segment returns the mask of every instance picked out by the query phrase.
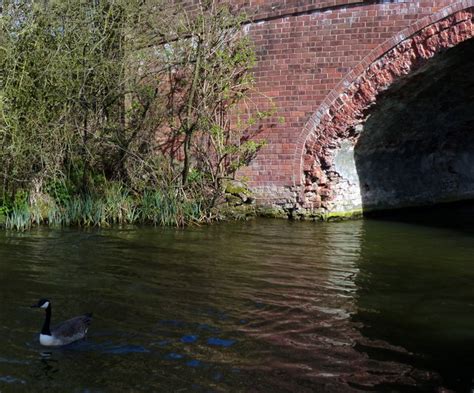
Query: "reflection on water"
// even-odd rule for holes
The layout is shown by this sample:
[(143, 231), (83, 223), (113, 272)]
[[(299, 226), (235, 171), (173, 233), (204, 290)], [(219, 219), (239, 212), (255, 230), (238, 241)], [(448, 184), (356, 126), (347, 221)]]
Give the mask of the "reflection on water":
[(474, 385), (474, 288), (474, 207), (471, 203), (431, 208), (419, 211), (410, 209), (404, 212), (392, 212), (381, 217), (376, 221), (364, 222), (365, 235), (359, 264), (360, 272), (356, 280), (358, 311), (353, 320), (363, 322), (362, 334), (367, 337), (376, 337), (396, 345), (401, 345), (413, 354), (408, 361), (418, 367), (435, 370), (442, 375), (446, 384), (456, 391), (470, 392)]
[[(442, 386), (458, 391), (469, 388), (474, 369), (470, 362), (474, 331), (472, 283), (474, 279), (472, 232), (426, 223), (377, 220), (324, 224), (258, 220), (254, 222), (225, 224), (181, 230), (142, 228), (130, 228), (84, 231), (39, 229), (29, 233), (0, 233), (0, 334), (4, 340), (0, 349), (0, 392), (41, 391), (113, 392), (117, 391), (282, 392), (433, 391)], [(36, 342), (43, 315), (24, 306), (44, 295), (53, 299), (53, 323), (84, 312), (94, 311), (94, 319), (88, 339), (62, 348), (45, 349)]]

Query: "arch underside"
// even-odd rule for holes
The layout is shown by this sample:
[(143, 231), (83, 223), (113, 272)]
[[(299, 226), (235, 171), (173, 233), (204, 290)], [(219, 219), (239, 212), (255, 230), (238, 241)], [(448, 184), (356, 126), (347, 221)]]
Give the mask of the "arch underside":
[(402, 41), (375, 61), (332, 103), (306, 138), (301, 164), (302, 182), (299, 192), (298, 205), (310, 211), (333, 213), (342, 213), (430, 204), (474, 198), (474, 39), (473, 9), (459, 12), (430, 25)]

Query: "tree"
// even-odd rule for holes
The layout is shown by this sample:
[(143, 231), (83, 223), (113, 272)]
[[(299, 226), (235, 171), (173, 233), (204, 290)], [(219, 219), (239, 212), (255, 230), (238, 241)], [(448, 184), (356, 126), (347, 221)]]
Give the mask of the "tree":
[(153, 36), (159, 38), (162, 65), (157, 68), (167, 73), (166, 82), (161, 87), (168, 101), (164, 118), (172, 140), (180, 138), (183, 157), (183, 163), (181, 171), (181, 185), (186, 188), (191, 173), (198, 171), (206, 176), (214, 194), (218, 194), (222, 187), (222, 180), (234, 174), (241, 166), (246, 164), (258, 149), (263, 145), (263, 141), (253, 142), (251, 127), (259, 120), (271, 114), (273, 111), (259, 111), (248, 93), (253, 91), (254, 81), (251, 71), (255, 63), (255, 55), (251, 41), (243, 32), (242, 26), (247, 20), (244, 14), (235, 15), (228, 6), (220, 4), (216, 1), (201, 1), (191, 13), (181, 10), (172, 16), (160, 13), (157, 21), (148, 25), (161, 27), (151, 30)]
[(58, 181), (69, 195), (96, 193), (106, 195), (104, 182), (119, 181), (133, 196), (159, 188), (175, 198), (206, 201), (206, 209), (211, 209), (223, 191), (223, 180), (234, 176), (237, 170), (248, 162), (264, 142), (252, 140), (258, 128), (255, 123), (272, 113), (259, 111), (251, 99), (254, 83), (251, 73), (255, 58), (250, 39), (243, 33), (242, 25), (247, 19), (216, 0), (200, 1), (196, 9), (188, 10), (168, 1), (154, 0), (80, 0), (74, 1), (46, 0), (40, 1), (26, 0), (21, 2), (4, 2), (0, 19), (0, 159), (3, 202), (14, 199), (17, 192), (57, 193)]

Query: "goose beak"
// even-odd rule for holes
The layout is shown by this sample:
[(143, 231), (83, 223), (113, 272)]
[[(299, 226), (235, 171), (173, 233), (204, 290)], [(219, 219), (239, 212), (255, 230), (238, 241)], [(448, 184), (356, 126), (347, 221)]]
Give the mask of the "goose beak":
[(35, 305), (31, 305), (30, 308), (39, 308), (39, 305), (37, 304), (33, 304)]

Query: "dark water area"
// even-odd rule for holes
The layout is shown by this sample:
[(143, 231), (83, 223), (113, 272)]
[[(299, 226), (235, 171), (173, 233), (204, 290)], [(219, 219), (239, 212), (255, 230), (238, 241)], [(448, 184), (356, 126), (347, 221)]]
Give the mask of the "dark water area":
[[(43, 228), (24, 233), (0, 232), (0, 392), (354, 392), (364, 391), (387, 392), (470, 392), (474, 370), (474, 206), (455, 206), (356, 221), (324, 224), (270, 220), (219, 224), (182, 230), (146, 228), (120, 228), (96, 230), (52, 230)], [(38, 339), (44, 312), (27, 307), (42, 297), (50, 297), (53, 305), (53, 323), (92, 310), (94, 320), (87, 339), (61, 348), (40, 347)]]

